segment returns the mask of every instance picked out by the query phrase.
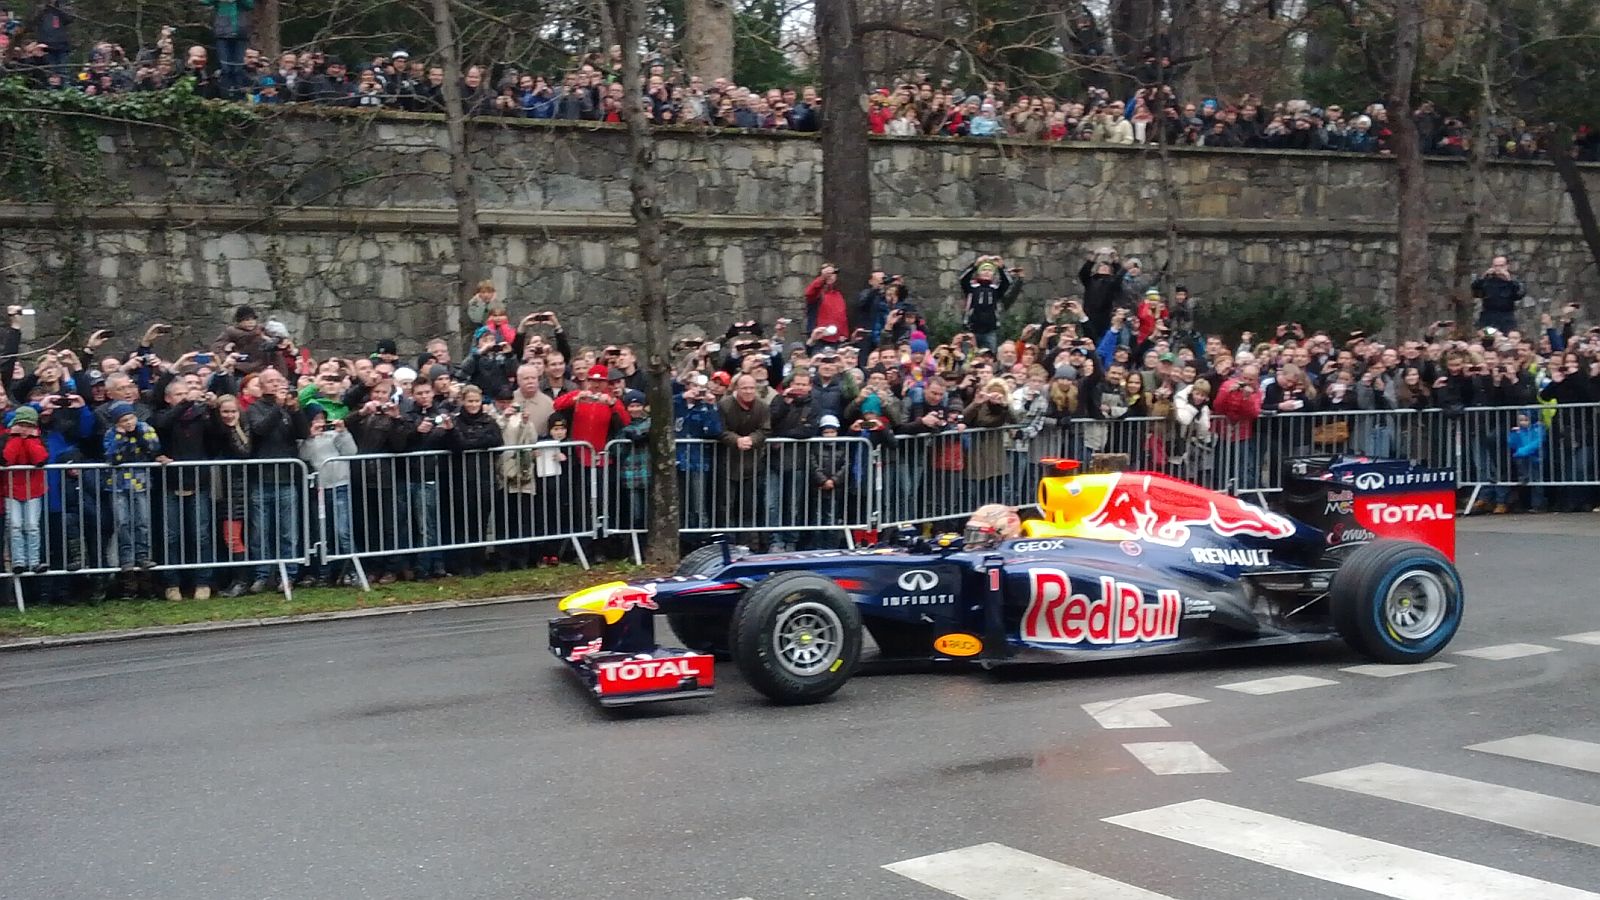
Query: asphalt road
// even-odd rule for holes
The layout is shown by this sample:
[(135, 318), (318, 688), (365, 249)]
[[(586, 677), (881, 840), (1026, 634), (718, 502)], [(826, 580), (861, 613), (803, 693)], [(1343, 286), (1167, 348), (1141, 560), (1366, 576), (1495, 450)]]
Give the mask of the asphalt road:
[[(0, 898), (745, 898), (1176, 898), (1527, 898), (1600, 897), (1600, 647), (1560, 637), (1600, 631), (1600, 516), (1467, 523), (1459, 556), (1469, 594), (1468, 617), (1450, 652), (1523, 642), (1550, 649), (1497, 660), (1446, 652), (1447, 667), (1383, 678), (1342, 669), (1364, 662), (1338, 646), (1061, 668), (1022, 677), (940, 672), (858, 678), (830, 703), (800, 710), (768, 707), (735, 677), (720, 679), (718, 697), (610, 718), (591, 707), (541, 646), (548, 606), (519, 605), (0, 655)], [(1181, 694), (1187, 705), (1157, 711), (1166, 727), (1105, 729), (1082, 705), (1159, 693)], [(1292, 674), (1330, 681), (1270, 695), (1218, 687)], [(1466, 748), (1525, 735), (1545, 736), (1483, 749)], [(1155, 774), (1167, 766), (1227, 772)]]

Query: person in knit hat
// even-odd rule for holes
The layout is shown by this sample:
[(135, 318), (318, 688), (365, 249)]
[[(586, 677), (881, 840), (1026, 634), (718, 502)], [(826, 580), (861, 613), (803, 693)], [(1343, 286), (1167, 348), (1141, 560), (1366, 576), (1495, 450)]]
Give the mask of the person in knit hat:
[(155, 566), (151, 553), (149, 467), (162, 452), (155, 429), (139, 418), (132, 403), (117, 400), (109, 406), (108, 421), (113, 425), (104, 436), (104, 454), (106, 461), (116, 467), (111, 473), (113, 514), (116, 530), (119, 561), (124, 572), (140, 568), (149, 569)]
[[(13, 573), (18, 574), (28, 571), (43, 572), (49, 570), (42, 560), (41, 523), (47, 484), (43, 469), (19, 472), (13, 468), (5, 473), (4, 482), (5, 510)], [(5, 467), (39, 467), (48, 460), (49, 454), (40, 436), (39, 415), (33, 406), (26, 405), (16, 409), (0, 455)]]

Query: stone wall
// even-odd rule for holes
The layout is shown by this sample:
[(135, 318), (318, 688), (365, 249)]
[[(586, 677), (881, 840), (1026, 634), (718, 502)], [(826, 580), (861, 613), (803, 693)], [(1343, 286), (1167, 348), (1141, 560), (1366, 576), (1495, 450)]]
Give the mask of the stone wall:
[[(247, 302), (287, 320), (311, 346), (351, 348), (388, 335), (414, 339), (463, 327), (448, 285), (458, 270), (444, 128), (428, 116), (284, 115), (227, 144), (183, 152), (146, 130), (110, 130), (99, 140), (105, 190), (64, 207), (0, 201), (0, 300), (38, 306), (42, 333), (58, 333), (63, 318), (135, 332), (151, 319), (172, 321), (191, 334), (209, 337), (234, 305)], [(976, 252), (999, 252), (1031, 274), (1028, 295), (1036, 300), (1075, 291), (1077, 268), (1087, 248), (1109, 243), (1156, 266), (1165, 255), (1165, 203), (1157, 154), (1135, 148), (887, 138), (872, 145), (876, 256), (887, 270), (905, 272), (926, 307), (949, 302), (956, 274)], [(1380, 158), (1285, 152), (1173, 150), (1183, 282), (1210, 303), (1266, 287), (1338, 286), (1354, 302), (1382, 302), (1391, 288), (1394, 263), (1393, 165)], [(518, 121), (478, 124), (472, 130), (487, 266), (515, 312), (554, 307), (582, 341), (635, 338), (642, 328), (631, 309), (637, 255), (632, 242), (624, 134), (608, 127)], [(661, 136), (658, 164), (671, 247), (668, 266), (674, 323), (718, 329), (733, 317), (797, 315), (804, 284), (818, 267), (820, 155), (813, 139), (789, 134), (710, 134), (681, 130)], [(1558, 177), (1548, 164), (1496, 164), (1490, 171), (1491, 206), (1478, 258), (1509, 251), (1538, 298), (1572, 297), (1595, 278)], [(1461, 225), (1467, 170), (1460, 162), (1429, 163), (1434, 277), (1443, 295)], [(1600, 170), (1590, 169), (1591, 190), (1600, 189)]]

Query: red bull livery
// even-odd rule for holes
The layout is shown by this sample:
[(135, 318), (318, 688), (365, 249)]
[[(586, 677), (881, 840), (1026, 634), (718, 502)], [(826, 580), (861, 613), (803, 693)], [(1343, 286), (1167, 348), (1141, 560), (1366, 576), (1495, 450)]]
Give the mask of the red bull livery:
[[(1454, 476), (1402, 460), (1309, 456), (1287, 462), (1282, 493), (1266, 507), (1157, 473), (1078, 473), (1069, 461), (1047, 461), (1057, 472), (1040, 480), (1037, 517), (1021, 520), (1003, 508), (984, 507), (963, 534), (888, 543), (870, 548), (759, 555), (722, 542), (695, 551), (672, 578), (595, 586), (567, 597), (549, 628), (550, 649), (603, 706), (708, 696), (714, 688), (716, 660), (729, 660), (756, 689), (779, 703), (816, 702), (839, 690), (861, 666), (879, 661), (926, 661), (977, 668), (1341, 639), (1362, 656), (1385, 663), (1421, 662), (1443, 649), (1460, 625), (1465, 595), (1454, 565)], [(664, 623), (681, 646), (661, 646), (656, 629)]]

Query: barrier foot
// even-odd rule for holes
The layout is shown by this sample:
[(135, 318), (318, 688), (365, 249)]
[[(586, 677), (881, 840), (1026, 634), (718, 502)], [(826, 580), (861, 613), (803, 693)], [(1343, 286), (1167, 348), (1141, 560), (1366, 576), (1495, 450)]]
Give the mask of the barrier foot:
[(287, 571), (287, 563), (281, 561), (277, 564), (281, 584), (283, 589), (284, 597), (286, 602), (292, 601), (292, 597), (293, 585)]
[(12, 586), (15, 600), (15, 604), (19, 613), (26, 613), (25, 602), (20, 578), (14, 576), (10, 579)]
[(844, 529), (844, 538), (847, 548), (852, 550), (856, 549), (853, 531), (849, 528)]
[(1471, 493), (1466, 501), (1465, 506), (1460, 514), (1464, 517), (1471, 515), (1483, 486), (1482, 484), (1474, 486)]
[(635, 532), (630, 534), (633, 558), (636, 565), (642, 566), (642, 552), (638, 534), (639, 533)]
[(577, 537), (571, 537), (571, 542), (581, 566), (587, 571), (591, 567), (580, 541)]
[(371, 590), (370, 582), (358, 557), (351, 556), (351, 563), (356, 576), (358, 585), (363, 593), (369, 593)]

